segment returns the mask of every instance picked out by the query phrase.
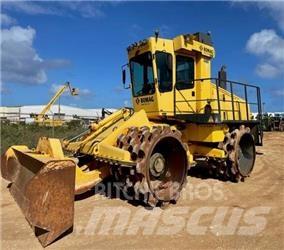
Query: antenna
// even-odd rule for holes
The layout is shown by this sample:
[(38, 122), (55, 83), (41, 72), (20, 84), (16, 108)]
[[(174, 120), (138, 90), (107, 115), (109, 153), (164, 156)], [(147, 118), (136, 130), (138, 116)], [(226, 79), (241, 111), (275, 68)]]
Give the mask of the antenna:
[(155, 32), (155, 38), (157, 42), (159, 35), (159, 29), (156, 29)]

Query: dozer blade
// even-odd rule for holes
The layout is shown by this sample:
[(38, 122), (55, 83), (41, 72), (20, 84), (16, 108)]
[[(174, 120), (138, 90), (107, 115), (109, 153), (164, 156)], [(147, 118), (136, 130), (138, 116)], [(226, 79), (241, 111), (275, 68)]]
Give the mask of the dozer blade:
[(2, 177), (11, 182), (8, 186), (12, 195), (30, 224), (43, 247), (46, 246), (52, 242), (62, 234), (72, 227), (74, 214), (75, 169), (76, 165), (72, 160), (66, 159), (59, 160), (39, 154), (32, 153), (26, 146), (12, 146), (1, 158), (1, 171)]

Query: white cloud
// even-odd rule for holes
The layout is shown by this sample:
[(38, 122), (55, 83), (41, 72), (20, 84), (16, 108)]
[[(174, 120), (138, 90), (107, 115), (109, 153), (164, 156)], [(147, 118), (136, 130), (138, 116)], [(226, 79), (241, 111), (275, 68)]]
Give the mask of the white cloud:
[(254, 54), (258, 55), (269, 56), (270, 59), (276, 62), (284, 62), (284, 39), (278, 35), (277, 35), (275, 31), (271, 29), (265, 29), (261, 31), (253, 34), (252, 34), (247, 43), (246, 47), (248, 51)]
[[(140, 25), (136, 23), (132, 24), (131, 24), (129, 28), (130, 34), (131, 38), (136, 40), (138, 39), (141, 39), (141, 37), (145, 36), (145, 29)], [(154, 25), (152, 28), (152, 34), (149, 35), (155, 35), (153, 34), (158, 30), (160, 38), (161, 37), (168, 37), (170, 34), (171, 29), (170, 26), (163, 24), (159, 25)], [(146, 34), (148, 35), (150, 34)]]
[(69, 63), (69, 61), (61, 59), (49, 60), (45, 60), (40, 57), (36, 51), (33, 46), (33, 42), (35, 38), (36, 34), (36, 30), (30, 27), (25, 28), (18, 26), (13, 26), (10, 28), (1, 30), (2, 35), (1, 44), (1, 51), (2, 49), (1, 60), (2, 65), (1, 69), (2, 77), (2, 81), (6, 83), (40, 84), (46, 82), (47, 78), (46, 70), (51, 69), (63, 67), (67, 66)]
[(71, 62), (69, 60), (63, 59), (45, 59), (42, 63), (43, 66), (46, 70), (53, 69), (63, 68), (71, 65)]
[(255, 55), (259, 57), (263, 60), (263, 63), (258, 65), (256, 68), (256, 73), (261, 77), (269, 78), (273, 78), (283, 74), (284, 62), (284, 39), (280, 36), (272, 29), (266, 29), (255, 33), (251, 35), (248, 41), (247, 40), (246, 48), (248, 52)]
[(8, 1), (1, 4), (3, 9), (15, 11), (23, 13), (32, 15), (36, 15), (40, 14), (40, 15), (44, 14), (51, 15), (59, 15), (63, 12), (59, 10), (50, 5), (48, 2), (43, 2), (41, 3), (29, 1)]
[(4, 26), (8, 26), (16, 23), (16, 20), (13, 18), (7, 15), (8, 14), (1, 13), (1, 25)]
[(284, 89), (278, 89), (280, 90), (276, 90), (274, 91), (275, 95), (279, 96), (284, 97)]
[(158, 27), (159, 33), (160, 31), (161, 36), (164, 36), (165, 37), (169, 35), (170, 31), (170, 27), (168, 25), (162, 24), (162, 25)]
[[(90, 90), (86, 88), (78, 88), (77, 90), (78, 94), (77, 98), (84, 96), (88, 96), (92, 94)], [(63, 84), (62, 85), (58, 84), (52, 84), (50, 90), (51, 93), (54, 94), (61, 88)], [(66, 89), (63, 94), (64, 96), (68, 96), (69, 95), (70, 97), (69, 89)], [(73, 87), (77, 88), (77, 86), (70, 86)]]
[(5, 42), (11, 43), (9, 42), (21, 42), (25, 43), (30, 46), (32, 43), (36, 33), (36, 31), (32, 28), (31, 27), (23, 28), (19, 26), (13, 26), (12, 28), (8, 29), (3, 29), (2, 32), (2, 40), (3, 44)]
[[(54, 94), (61, 88), (63, 84), (62, 85), (58, 84), (52, 84), (50, 90), (51, 93)], [(66, 92), (70, 90), (66, 89), (63, 94), (63, 95), (67, 94), (68, 93)]]
[(79, 89), (78, 94), (79, 92), (80, 97), (81, 96), (91, 95), (91, 91), (89, 89), (83, 88), (85, 89)]
[(121, 86), (117, 86), (113, 89), (114, 91), (114, 92), (118, 93), (116, 94), (121, 94), (125, 92), (125, 89)]
[(101, 8), (103, 3), (99, 2), (77, 1), (78, 2), (72, 1), (56, 1), (52, 2), (44, 1), (40, 2), (30, 1), (17, 1), (13, 2), (6, 2), (3, 4), (3, 8), (10, 11), (15, 11), (31, 15), (47, 15), (68, 16), (79, 15), (85, 18), (102, 17), (105, 15)]
[(47, 79), (46, 73), (42, 65), (42, 60), (36, 52), (32, 46), (33, 40), (36, 34), (35, 30), (30, 27), (24, 28), (18, 26), (14, 26), (11, 28), (2, 30), (2, 39), (1, 43), (2, 53), (2, 69), (1, 67), (2, 75), (2, 80), (5, 82), (13, 82), (28, 83), (33, 84), (44, 83)]
[(274, 78), (278, 76), (281, 72), (278, 68), (270, 64), (266, 63), (262, 64), (257, 65), (256, 69), (256, 73), (261, 77), (266, 78)]
[(283, 1), (271, 0), (262, 1), (256, 0), (251, 1), (243, 0), (234, 0), (230, 3), (234, 6), (241, 6), (244, 10), (248, 10), (250, 7), (254, 7), (259, 9), (260, 10), (265, 14), (263, 15), (268, 15), (272, 17), (277, 23), (279, 27), (283, 32), (284, 30), (284, 3)]
[[(10, 92), (10, 90), (3, 85), (4, 84), (0, 82), (0, 94), (9, 94)], [(1, 95), (0, 97), (0, 105), (1, 103)]]
[(268, 10), (269, 13), (272, 17), (278, 24), (279, 28), (283, 31), (284, 31), (284, 2), (282, 1), (261, 1), (257, 3), (259, 8), (264, 10)]
[(130, 105), (129, 101), (128, 100), (124, 100), (124, 107), (129, 107)]
[(105, 13), (101, 10), (100, 5), (101, 7), (100, 3), (90, 2), (80, 2), (66, 1), (62, 1), (61, 4), (66, 8), (72, 11), (77, 12), (83, 17), (86, 18), (100, 17), (104, 17), (105, 15)]

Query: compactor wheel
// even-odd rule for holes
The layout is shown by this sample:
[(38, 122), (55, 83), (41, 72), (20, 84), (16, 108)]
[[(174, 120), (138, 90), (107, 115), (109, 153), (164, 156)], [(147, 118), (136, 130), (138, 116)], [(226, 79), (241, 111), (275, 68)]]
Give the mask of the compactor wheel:
[(131, 159), (136, 163), (133, 171), (126, 175), (118, 174), (120, 181), (123, 180), (125, 184), (125, 188), (128, 193), (132, 193), (135, 200), (142, 200), (147, 204), (151, 206), (164, 205), (171, 202), (175, 202), (179, 197), (180, 192), (186, 181), (188, 164), (186, 151), (188, 147), (181, 140), (181, 133), (177, 130), (173, 130), (168, 126), (157, 126), (150, 129), (149, 127), (140, 127), (142, 128), (133, 127), (129, 128), (127, 133), (119, 136), (117, 140), (117, 147), (127, 150), (131, 153)]
[(252, 172), (255, 160), (256, 153), (254, 141), (253, 137), (250, 133), (250, 128), (241, 125), (239, 129), (236, 129), (231, 132), (226, 134), (223, 143), (220, 144), (220, 147), (227, 153), (227, 157), (226, 161), (219, 162), (219, 166), (217, 169), (217, 175), (222, 176), (227, 179), (237, 182), (241, 179), (243, 181), (245, 177), (248, 177), (251, 172)]

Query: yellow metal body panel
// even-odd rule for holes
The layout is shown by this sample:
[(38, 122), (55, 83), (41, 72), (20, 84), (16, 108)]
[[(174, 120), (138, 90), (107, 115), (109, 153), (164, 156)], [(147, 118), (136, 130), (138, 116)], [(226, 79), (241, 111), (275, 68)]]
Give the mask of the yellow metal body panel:
[(93, 150), (89, 149), (93, 141), (96, 140), (96, 142), (101, 142), (103, 138), (110, 134), (111, 131), (113, 130), (127, 119), (131, 116), (130, 115), (129, 111), (124, 109), (120, 109), (114, 113), (104, 119), (98, 123), (95, 123), (90, 126), (91, 129), (90, 129), (89, 133), (79, 138), (79, 140), (69, 142), (68, 140), (63, 142), (63, 145), (66, 150), (73, 152), (81, 151), (87, 154), (91, 154)]
[(96, 130), (91, 132), (87, 135), (83, 139), (76, 142), (72, 142), (65, 145), (65, 149), (74, 152), (78, 151), (85, 154), (92, 155), (102, 158), (104, 158), (115, 161), (125, 162), (126, 164), (132, 162), (130, 158), (130, 153), (127, 151), (116, 147), (116, 143), (118, 136), (122, 134), (127, 132), (127, 129), (134, 126), (137, 127), (147, 126), (151, 127), (153, 123), (149, 121), (146, 112), (143, 110), (136, 112), (132, 115), (129, 110), (125, 109), (121, 109), (106, 118), (94, 126)]
[[(216, 85), (209, 80), (205, 80), (203, 81), (196, 81), (193, 89), (188, 90), (176, 91), (176, 100), (181, 102), (177, 102), (176, 106), (177, 112), (181, 113), (185, 113), (190, 111), (196, 114), (204, 114), (206, 105), (211, 105), (213, 115), (218, 113), (218, 109), (217, 94)], [(233, 94), (234, 106), (232, 107), (232, 97), (230, 92), (222, 88), (219, 88), (219, 92), (221, 116), (221, 120), (233, 120), (233, 107), (234, 109), (235, 120), (249, 120), (252, 118), (247, 119), (246, 112), (246, 104), (245, 100)], [(191, 97), (193, 90), (196, 94), (196, 98)], [(250, 109), (248, 104), (248, 114), (250, 114)]]
[(215, 158), (225, 158), (226, 156), (225, 151), (220, 149), (204, 146), (192, 144), (190, 145), (189, 145), (188, 149), (191, 155), (195, 156), (199, 156)]
[(64, 155), (61, 144), (59, 140), (54, 138), (41, 137), (39, 140), (36, 150), (36, 152), (44, 152), (50, 156), (51, 157), (59, 159), (64, 159)]
[[(134, 97), (132, 101), (133, 105), (135, 111), (145, 110), (149, 118), (153, 117), (161, 116), (166, 113), (166, 114), (173, 115), (173, 92), (168, 92), (161, 94), (159, 91), (157, 84), (155, 84), (155, 94), (147, 96), (139, 97)], [(160, 38), (156, 40), (155, 38), (151, 37), (148, 41), (144, 46), (138, 47), (139, 49), (135, 49), (129, 52), (129, 60), (138, 53), (139, 54), (145, 53), (147, 51), (151, 51), (152, 55), (159, 51), (165, 51), (170, 54), (171, 54), (174, 59), (174, 55), (175, 56), (174, 52), (174, 48), (173, 41), (168, 39), (160, 39)], [(157, 75), (155, 56), (153, 62), (153, 67), (154, 75)], [(175, 68), (175, 59), (173, 62), (173, 68)], [(174, 79), (176, 74), (173, 74)]]
[(194, 35), (179, 35), (173, 39), (174, 46), (176, 51), (181, 50), (183, 50), (191, 52), (198, 52), (203, 56), (210, 58), (214, 58), (215, 56), (215, 51), (213, 47), (209, 45), (202, 43), (196, 40)]
[(185, 129), (181, 131), (182, 135), (183, 141), (188, 142), (207, 142), (209, 143), (222, 142), (224, 139), (225, 134), (228, 132), (228, 128), (226, 125), (208, 124), (195, 124), (191, 123), (193, 124), (188, 124)]
[(78, 194), (84, 193), (86, 191), (100, 182), (106, 177), (110, 175), (109, 168), (109, 166), (105, 166), (98, 169), (95, 169), (91, 171), (87, 172), (82, 171), (80, 167), (79, 169), (78, 165), (76, 168), (76, 172), (75, 189), (75, 193)]

